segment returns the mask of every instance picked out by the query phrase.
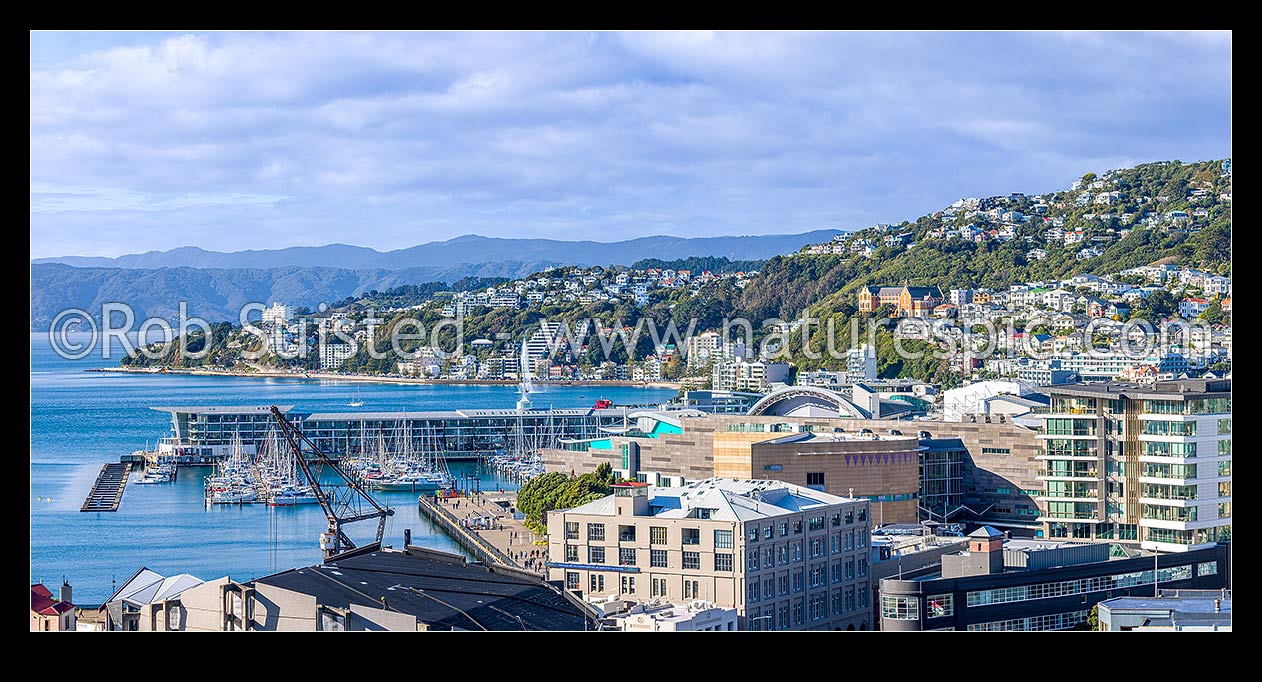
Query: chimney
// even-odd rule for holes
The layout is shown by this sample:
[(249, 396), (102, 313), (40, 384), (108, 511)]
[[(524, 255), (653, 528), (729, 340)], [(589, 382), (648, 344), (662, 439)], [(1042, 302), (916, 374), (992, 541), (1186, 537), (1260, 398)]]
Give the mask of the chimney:
[(73, 603), (72, 596), (72, 586), (64, 579), (59, 591), (59, 601), (67, 603)]

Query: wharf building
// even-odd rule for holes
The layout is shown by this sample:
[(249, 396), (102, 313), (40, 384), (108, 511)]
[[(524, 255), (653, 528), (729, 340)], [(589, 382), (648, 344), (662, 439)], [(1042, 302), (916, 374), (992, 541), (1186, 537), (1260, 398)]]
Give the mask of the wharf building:
[[(399, 448), (410, 434), (413, 451), (436, 452), (449, 460), (473, 459), (509, 450), (544, 447), (568, 439), (588, 439), (625, 427), (633, 407), (552, 409), (469, 409), (442, 411), (368, 412), (303, 412), (290, 405), (277, 406), (295, 426), (325, 452), (337, 457), (371, 451), (381, 445), (391, 450)], [(159, 441), (156, 455), (173, 457), (188, 463), (208, 463), (229, 455), (238, 442), (244, 454), (251, 455), (276, 426), (267, 406), (203, 406), (150, 408), (171, 415), (171, 435)]]
[(1231, 591), (1225, 588), (1220, 590), (1161, 590), (1157, 596), (1118, 597), (1100, 602), (1098, 606), (1099, 630), (1107, 632), (1146, 631), (1230, 632), (1232, 628), (1231, 607)]
[(1117, 597), (1152, 595), (1155, 589), (1219, 589), (1231, 583), (1229, 545), (1219, 544), (1178, 553), (1149, 553), (1106, 542), (1069, 543), (1045, 540), (1011, 539), (992, 527), (983, 526), (968, 536), (968, 550), (941, 556), (941, 563), (879, 580), (881, 630), (1068, 630), (1081, 624), (1094, 604)]
[(574, 508), (547, 512), (549, 579), (590, 601), (617, 600), (645, 603), (657, 600), (673, 602), (706, 601), (723, 608), (735, 608), (740, 630), (871, 630), (870, 600), (868, 500), (840, 497), (780, 481), (713, 478), (675, 487), (658, 487), (637, 483), (615, 484), (613, 494)]

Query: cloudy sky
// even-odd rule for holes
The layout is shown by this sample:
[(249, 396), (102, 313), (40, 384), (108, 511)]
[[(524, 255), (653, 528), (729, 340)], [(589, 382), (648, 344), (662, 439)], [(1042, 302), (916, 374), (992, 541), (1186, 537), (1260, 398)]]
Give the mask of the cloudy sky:
[(1082, 174), (1162, 159), (1201, 160), (1230, 155), (1231, 39), (1230, 33), (940, 33), (486, 33), (35, 33), (30, 34), (30, 190), (31, 256), (122, 254), (189, 245), (223, 251), (343, 242), (386, 250), (470, 233), (608, 241), (654, 234), (703, 235), (781, 233), (902, 221), (942, 207), (960, 197), (1060, 189)]

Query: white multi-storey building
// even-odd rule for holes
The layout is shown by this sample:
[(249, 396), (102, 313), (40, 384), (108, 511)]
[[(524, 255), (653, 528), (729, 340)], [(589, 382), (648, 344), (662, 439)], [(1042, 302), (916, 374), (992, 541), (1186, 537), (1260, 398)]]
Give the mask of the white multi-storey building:
[(1046, 537), (1139, 542), (1145, 549), (1174, 552), (1207, 547), (1231, 537), (1231, 381), (1196, 379), (1157, 382), (1151, 386), (1120, 383), (1056, 386), (1049, 390), (1051, 402), (1041, 435), (1043, 465), (1039, 478), (1045, 482), (1043, 522)]

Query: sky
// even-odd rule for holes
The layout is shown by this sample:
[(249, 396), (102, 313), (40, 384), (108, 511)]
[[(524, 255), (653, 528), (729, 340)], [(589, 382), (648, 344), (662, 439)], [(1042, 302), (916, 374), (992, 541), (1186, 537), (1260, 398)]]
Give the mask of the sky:
[(823, 228), (853, 229), (916, 218), (964, 197), (1063, 189), (1083, 174), (1165, 159), (1204, 160), (1230, 156), (1231, 33), (1134, 33), (694, 32), (564, 33), (328, 33), (32, 32), (30, 36), (30, 257), (125, 254), (190, 246), (222, 251), (345, 243), (387, 250), (469, 234), (611, 241), (658, 234), (693, 236), (794, 233)]

